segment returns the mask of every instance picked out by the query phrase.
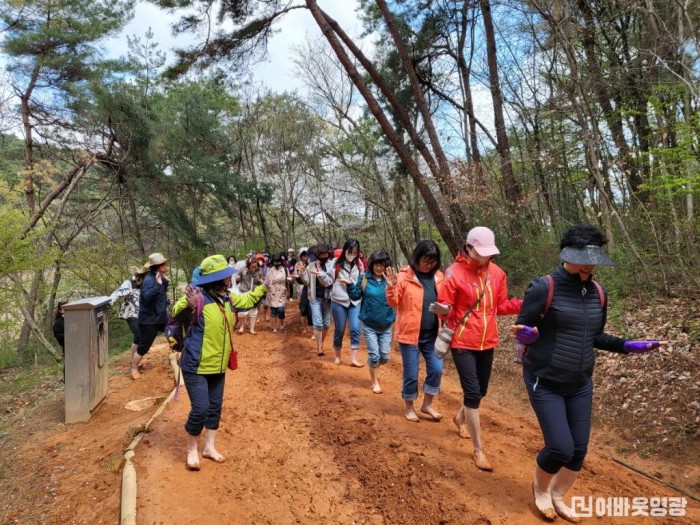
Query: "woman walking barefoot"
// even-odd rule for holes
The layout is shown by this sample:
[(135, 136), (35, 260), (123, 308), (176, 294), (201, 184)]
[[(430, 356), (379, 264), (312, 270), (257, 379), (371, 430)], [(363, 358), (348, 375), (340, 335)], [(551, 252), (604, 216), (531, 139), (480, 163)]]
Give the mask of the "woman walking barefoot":
[(493, 232), (488, 228), (479, 226), (472, 229), (468, 234), (463, 248), (459, 251), (454, 264), (447, 269), (444, 283), (438, 295), (438, 303), (431, 306), (431, 310), (445, 316), (448, 328), (454, 328), (454, 334), (450, 343), (452, 355), (463, 392), (463, 404), (453, 419), (459, 430), (461, 437), (471, 437), (475, 465), (482, 470), (491, 471), (492, 467), (482, 447), (479, 411), (481, 401), (486, 395), (490, 379), (495, 348), (499, 342), (497, 316), (518, 314), (522, 303), (521, 299), (509, 299), (505, 272), (492, 261), (499, 252)]
[(527, 347), (523, 361), (523, 377), (530, 401), (539, 422), (545, 444), (537, 456), (532, 489), (536, 508), (547, 519), (552, 520), (558, 516), (576, 524), (581, 520), (564, 501), (564, 496), (575, 483), (587, 453), (590, 433), (593, 389), (594, 348), (625, 354), (647, 352), (664, 345), (665, 341), (631, 341), (604, 333), (607, 316), (607, 295), (605, 289), (591, 278), (596, 266), (614, 264), (602, 248), (608, 242), (602, 232), (590, 225), (577, 225), (567, 229), (560, 242), (560, 266), (549, 276), (534, 279), (526, 291), (521, 313), (511, 331), (514, 338)]
[[(189, 470), (200, 470), (198, 438), (206, 427), (205, 443), (202, 456), (218, 463), (224, 462), (225, 458), (216, 448), (215, 441), (221, 418), (227, 364), (233, 348), (232, 343), (234, 316), (233, 308), (249, 308), (258, 302), (267, 290), (264, 286), (257, 286), (254, 290), (244, 294), (230, 296), (228, 290), (231, 286), (231, 276), (234, 272), (222, 254), (205, 258), (200, 265), (201, 272), (197, 288), (188, 287), (187, 292), (173, 307), (173, 315), (177, 321), (192, 323), (185, 341), (180, 363), (191, 407), (185, 426), (187, 437), (187, 456), (186, 465)], [(202, 305), (199, 317), (195, 319), (198, 303)]]
[(433, 420), (439, 421), (443, 415), (433, 408), (432, 401), (439, 394), (444, 362), (435, 355), (434, 347), (439, 325), (437, 316), (429, 310), (429, 305), (436, 301), (438, 291), (442, 284), (443, 274), (439, 269), (441, 260), (439, 248), (433, 240), (423, 240), (418, 243), (413, 252), (408, 266), (401, 269), (397, 275), (391, 267), (386, 269), (385, 276), (387, 283), (386, 295), (388, 304), (397, 310), (396, 337), (402, 355), (403, 377), (402, 397), (405, 403), (405, 419), (414, 422), (420, 421), (414, 409), (414, 402), (418, 397), (419, 358), (422, 354), (426, 364), (427, 373), (423, 388), (424, 396), (421, 412), (429, 415)]
[(390, 359), (391, 347), (392, 326), (396, 316), (394, 309), (389, 306), (386, 297), (387, 280), (384, 276), (385, 271), (391, 267), (391, 260), (388, 254), (382, 250), (377, 250), (370, 255), (368, 262), (368, 270), (363, 276), (360, 284), (363, 292), (363, 296), (359, 318), (362, 323), (362, 327), (367, 347), (369, 372), (372, 383), (372, 389), (375, 394), (383, 393), (379, 382), (380, 376), (379, 370), (381, 365), (388, 363)]

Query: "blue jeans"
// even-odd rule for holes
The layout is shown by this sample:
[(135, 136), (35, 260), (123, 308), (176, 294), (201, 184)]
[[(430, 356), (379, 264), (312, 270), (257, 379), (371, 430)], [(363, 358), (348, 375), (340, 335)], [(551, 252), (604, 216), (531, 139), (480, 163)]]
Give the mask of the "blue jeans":
[(386, 364), (390, 359), (392, 331), (392, 326), (390, 325), (382, 330), (372, 328), (366, 324), (363, 324), (362, 327), (367, 347), (368, 359), (367, 363), (370, 368), (376, 368), (380, 364)]
[(183, 377), (191, 403), (191, 410), (185, 425), (186, 432), (193, 436), (199, 436), (204, 428), (212, 430), (218, 430), (221, 416), (226, 373), (204, 375), (183, 371)]
[(402, 356), (403, 366), (403, 374), (402, 399), (409, 401), (417, 400), (418, 394), (419, 357), (421, 353), (425, 359), (427, 372), (423, 388), (424, 392), (433, 396), (439, 394), (441, 378), (443, 371), (443, 360), (436, 358), (434, 351), (434, 345), (437, 333), (427, 335), (423, 335), (420, 337), (417, 345), (400, 343), (399, 345)]
[(321, 330), (330, 326), (330, 311), (331, 307), (329, 299), (319, 299), (308, 303), (311, 309), (312, 321), (314, 329)]
[(331, 304), (331, 311), (335, 328), (333, 338), (333, 345), (334, 349), (342, 349), (342, 341), (346, 326), (349, 322), (350, 329), (351, 349), (358, 349), (360, 344), (360, 335), (361, 323), (359, 319), (360, 309), (360, 305), (351, 305), (347, 307), (332, 301)]
[(545, 446), (538, 455), (537, 464), (543, 470), (551, 474), (557, 473), (562, 467), (575, 471), (580, 471), (586, 454), (590, 435), (593, 388), (592, 378), (575, 392), (570, 394), (563, 394), (539, 384), (538, 378), (524, 370), (524, 379), (531, 405), (535, 412), (544, 438)]

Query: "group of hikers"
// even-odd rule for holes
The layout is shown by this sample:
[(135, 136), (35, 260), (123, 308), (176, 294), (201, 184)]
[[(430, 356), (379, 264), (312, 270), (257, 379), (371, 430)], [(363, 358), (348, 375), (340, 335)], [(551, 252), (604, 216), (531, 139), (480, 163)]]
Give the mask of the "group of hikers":
[[(381, 394), (380, 368), (392, 358), (392, 339), (398, 343), (403, 369), (402, 396), (406, 421), (420, 421), (414, 405), (419, 396), (419, 372), (421, 355), (426, 369), (420, 413), (437, 422), (443, 417), (433, 404), (440, 392), (444, 354), (451, 352), (463, 392), (463, 403), (452, 419), (460, 437), (472, 439), (474, 464), (481, 470), (492, 471), (480, 433), (479, 407), (488, 390), (495, 348), (500, 344), (496, 316), (518, 315), (509, 332), (520, 348), (524, 383), (545, 442), (537, 457), (532, 489), (535, 506), (545, 519), (560, 517), (575, 523), (580, 520), (563, 499), (581, 471), (590, 435), (593, 386), (594, 348), (625, 354), (646, 352), (658, 348), (664, 341), (631, 341), (605, 333), (608, 293), (591, 277), (597, 266), (614, 264), (603, 249), (608, 240), (596, 227), (584, 224), (570, 227), (560, 240), (560, 266), (547, 276), (534, 278), (521, 298), (509, 298), (506, 274), (493, 260), (499, 253), (493, 231), (481, 225), (470, 230), (453, 263), (443, 271), (440, 247), (430, 239), (417, 243), (406, 266), (396, 270), (386, 250), (376, 250), (365, 259), (358, 240), (349, 238), (339, 250), (323, 242), (298, 253), (250, 254), (241, 262), (219, 255), (207, 256), (197, 268), (184, 294), (172, 307), (171, 319), (187, 327), (179, 362), (192, 406), (185, 427), (188, 443), (186, 465), (189, 470), (200, 470), (198, 438), (206, 428), (202, 457), (221, 463), (226, 459), (214, 446), (220, 420), (227, 366), (235, 369), (234, 332), (254, 334), (260, 309), (271, 317), (274, 331), (284, 330), (286, 302), (296, 293), (302, 313), (312, 328), (316, 354), (323, 357), (331, 316), (334, 322), (332, 345), (335, 365), (343, 362), (343, 335), (349, 326), (351, 367), (365, 367), (358, 357), (361, 332), (365, 339), (372, 392)], [(124, 296), (119, 315), (127, 321), (134, 334), (130, 375), (140, 379), (139, 363), (168, 321), (167, 259), (154, 252), (144, 266), (112, 294), (112, 301)]]

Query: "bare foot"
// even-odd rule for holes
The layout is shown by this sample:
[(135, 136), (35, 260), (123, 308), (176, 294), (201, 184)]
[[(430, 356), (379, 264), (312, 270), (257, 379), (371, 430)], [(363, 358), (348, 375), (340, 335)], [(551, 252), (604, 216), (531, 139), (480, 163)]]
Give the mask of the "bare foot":
[(431, 416), (432, 419), (436, 421), (440, 421), (442, 418), (442, 414), (437, 411), (431, 406), (425, 406), (425, 405), (420, 408), (421, 412)]
[(372, 389), (373, 393), (377, 394), (381, 394), (383, 391), (380, 385), (378, 384), (374, 385), (373, 385)]
[(273, 331), (273, 333), (277, 333), (277, 328), (274, 328)]
[[(483, 451), (474, 452), (474, 460), (477, 467), (482, 470), (489, 471), (493, 470), (491, 465)], [(534, 491), (534, 484), (533, 489)], [(556, 515), (553, 516), (556, 517)]]
[(364, 367), (364, 364), (356, 361), (352, 361), (351, 364), (352, 367), (360, 368)]
[(341, 361), (340, 357), (336, 357), (334, 361), (334, 364), (339, 365), (341, 365)]
[(460, 419), (456, 414), (453, 418), (453, 423), (457, 426), (459, 435), (462, 438), (467, 439), (471, 437), (469, 433), (467, 424)]
[(226, 457), (221, 454), (215, 449), (209, 449), (205, 448), (203, 451), (202, 456), (204, 458), (210, 459), (218, 463), (223, 463)]
[(187, 469), (193, 471), (200, 471), (200, 465), (199, 461), (198, 452), (196, 448), (192, 450), (188, 450), (187, 459)]
[(135, 380), (141, 379), (142, 377), (138, 370), (134, 370), (132, 369), (130, 373), (131, 378)]
[(416, 411), (412, 408), (407, 410), (406, 409), (405, 416), (406, 420), (413, 422), (419, 422), (419, 418), (415, 412)]

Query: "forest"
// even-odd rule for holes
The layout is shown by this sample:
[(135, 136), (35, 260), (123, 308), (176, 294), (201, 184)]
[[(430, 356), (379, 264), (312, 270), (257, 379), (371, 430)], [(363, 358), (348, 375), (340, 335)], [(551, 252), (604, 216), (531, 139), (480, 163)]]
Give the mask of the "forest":
[[(109, 295), (156, 251), (166, 257), (171, 301), (181, 298), (195, 266), (213, 253), (242, 259), (248, 252), (275, 252), (358, 239), (365, 255), (381, 247), (399, 269), (421, 240), (433, 239), (440, 248), (443, 271), (453, 262), (473, 226), (493, 229), (511, 297), (521, 297), (532, 279), (552, 272), (559, 263), (559, 238), (574, 224), (591, 223), (604, 232), (613, 266), (595, 268), (595, 278), (607, 287), (607, 332), (624, 338), (665, 343), (642, 356), (597, 351), (590, 450), (572, 497), (645, 500), (657, 523), (698, 523), (700, 490), (700, 305), (700, 225), (694, 203), (700, 192), (700, 2), (689, 0), (98, 0), (0, 0), (0, 451), (0, 523), (120, 523), (182, 523), (214, 519), (221, 523), (426, 524), (542, 523), (531, 478), (542, 437), (507, 336), (515, 317), (501, 317), (493, 361), (493, 377), (480, 422), (493, 471), (476, 464), (477, 442), (451, 415), (466, 409), (454, 358), (448, 353), (437, 406), (447, 416), (441, 420), (421, 412), (409, 421), (402, 409), (402, 355), (395, 344), (377, 393), (362, 362), (346, 367), (314, 348), (293, 300), (283, 335), (261, 320), (256, 332), (234, 334), (241, 367), (228, 371), (219, 442), (228, 463), (202, 460), (201, 472), (186, 471), (184, 430), (190, 399), (172, 388), (176, 355), (161, 338), (134, 377), (130, 331), (113, 306), (109, 311), (109, 392), (83, 424), (64, 423), (64, 356), (51, 331), (59, 302)], [(300, 88), (268, 84), (255, 77), (301, 14), (315, 30), (287, 49), (287, 59)], [(158, 14), (140, 35), (129, 31), (144, 6)], [(639, 517), (602, 512), (597, 524), (639, 523)], [(157, 38), (167, 24), (172, 40)], [(132, 498), (122, 492), (131, 475)]]
[[(361, 0), (356, 11), (364, 33), (353, 37), (324, 8), (324, 2), (153, 0), (178, 18), (172, 30), (191, 37), (170, 59), (151, 33), (128, 36), (128, 51), (116, 59), (105, 55), (102, 42), (121, 33), (134, 13), (134, 0), (4, 0), (0, 5), (0, 51), (4, 68), (0, 85), (0, 232), (1, 367), (62, 360), (49, 334), (57, 300), (109, 294), (131, 269), (157, 250), (169, 256), (173, 280), (181, 284), (204, 255), (211, 253), (243, 255), (250, 250), (279, 250), (325, 242), (340, 246), (348, 236), (358, 238), (368, 250), (383, 247), (401, 264), (421, 238), (438, 241), (449, 264), (471, 226), (482, 224), (495, 230), (502, 254), (499, 260), (517, 291), (556, 264), (557, 240), (566, 227), (583, 221), (598, 225), (610, 239), (608, 249), (618, 265), (602, 273), (611, 295), (622, 301), (631, 293), (666, 298), (698, 290), (700, 257), (694, 201), (700, 184), (699, 4), (681, 0), (464, 0)], [(305, 92), (279, 92), (249, 81), (249, 74), (265, 56), (268, 39), (283, 28), (285, 16), (293, 10), (304, 10), (321, 31), (290, 53)]]

